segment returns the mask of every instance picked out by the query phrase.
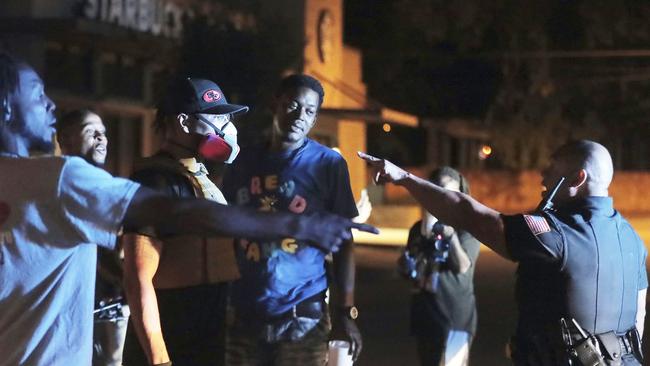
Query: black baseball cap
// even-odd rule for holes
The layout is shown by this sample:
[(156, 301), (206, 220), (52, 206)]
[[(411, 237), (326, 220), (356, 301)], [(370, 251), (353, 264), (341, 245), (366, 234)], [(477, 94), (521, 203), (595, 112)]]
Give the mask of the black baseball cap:
[(207, 114), (232, 114), (245, 113), (249, 110), (248, 106), (233, 104), (228, 103), (224, 94), (219, 86), (211, 80), (203, 79), (188, 78), (177, 79), (171, 82), (166, 94), (158, 107), (160, 112), (164, 114), (177, 114), (181, 113), (192, 114), (200, 113)]

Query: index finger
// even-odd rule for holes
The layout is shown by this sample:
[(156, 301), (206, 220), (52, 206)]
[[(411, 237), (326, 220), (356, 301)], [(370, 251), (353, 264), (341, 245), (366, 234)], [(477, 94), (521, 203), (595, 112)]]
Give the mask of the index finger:
[(352, 222), (350, 226), (350, 227), (358, 230), (375, 234), (380, 234), (379, 230), (375, 227), (371, 225), (367, 224), (355, 223)]
[(360, 158), (370, 163), (374, 163), (381, 162), (383, 159), (378, 158), (365, 153), (360, 151), (358, 151), (357, 154)]

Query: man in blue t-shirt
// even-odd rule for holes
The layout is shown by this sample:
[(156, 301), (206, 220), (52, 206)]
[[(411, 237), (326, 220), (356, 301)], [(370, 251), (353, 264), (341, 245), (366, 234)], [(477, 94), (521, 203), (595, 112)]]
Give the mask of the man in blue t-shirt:
[(321, 213), (312, 215), (266, 214), (218, 204), (207, 200), (169, 198), (131, 181), (115, 177), (77, 157), (29, 157), (30, 151), (52, 152), (52, 136), (55, 131), (54, 102), (45, 94), (43, 81), (31, 66), (0, 52), (0, 172), (0, 247), (0, 365), (88, 365), (91, 361), (93, 305), (97, 246), (113, 249), (121, 227), (127, 232), (150, 226), (157, 235), (190, 234), (242, 236), (255, 233), (260, 237), (284, 237), (292, 235), (319, 245), (325, 250), (336, 250), (341, 242), (350, 239), (350, 228), (372, 229), (337, 216)]
[[(227, 336), (226, 361), (228, 365), (321, 365), (325, 363), (330, 324), (328, 309), (325, 298), (328, 287), (328, 252), (306, 245), (304, 241), (290, 237), (278, 240), (239, 239), (235, 245), (242, 278), (234, 283), (232, 299), (234, 319)], [(283, 79), (273, 106), (273, 121), (271, 137), (266, 145), (245, 149), (224, 178), (224, 192), (229, 202), (269, 212), (284, 211), (302, 214), (319, 211), (325, 211), (352, 218), (358, 215), (350, 185), (347, 164), (340, 154), (306, 137), (314, 124), (324, 96), (323, 88), (316, 79), (305, 75), (292, 75)], [(354, 320), (358, 314), (354, 304), (354, 263), (352, 241), (344, 244), (339, 252), (333, 255), (332, 284), (333, 332), (351, 341), (351, 351), (355, 360), (361, 349), (361, 337)]]
[(645, 262), (648, 250), (631, 226), (614, 208), (608, 189), (613, 177), (613, 164), (608, 150), (600, 144), (589, 140), (569, 141), (555, 151), (548, 167), (542, 171), (542, 183), (547, 189), (540, 207), (532, 214), (504, 215), (464, 194), (447, 190), (415, 176), (387, 161), (362, 153), (358, 155), (373, 166), (377, 183), (393, 182), (404, 187), (430, 212), (447, 224), (466, 230), (498, 254), (518, 263), (516, 293), (519, 315), (515, 336), (511, 344), (511, 357), (514, 365), (566, 365), (573, 364), (642, 365), (641, 343), (645, 314), (646, 292), (648, 284)]

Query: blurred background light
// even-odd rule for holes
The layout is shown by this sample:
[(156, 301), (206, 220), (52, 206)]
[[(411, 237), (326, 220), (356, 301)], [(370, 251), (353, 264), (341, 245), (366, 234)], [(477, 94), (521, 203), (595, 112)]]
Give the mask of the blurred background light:
[(483, 145), (480, 150), (478, 154), (479, 159), (484, 160), (488, 158), (492, 153), (492, 147), (488, 145)]

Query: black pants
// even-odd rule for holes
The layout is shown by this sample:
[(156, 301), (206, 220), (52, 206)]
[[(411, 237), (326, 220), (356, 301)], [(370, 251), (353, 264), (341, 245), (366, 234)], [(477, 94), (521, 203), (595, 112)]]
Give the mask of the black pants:
[[(177, 289), (156, 290), (160, 314), (162, 331), (167, 349), (174, 366), (185, 366), (224, 365), (225, 319), (225, 311), (227, 302), (228, 284), (209, 284)], [(148, 365), (148, 361), (138, 342), (137, 336), (132, 324), (129, 323), (123, 361), (125, 366), (131, 366)]]

